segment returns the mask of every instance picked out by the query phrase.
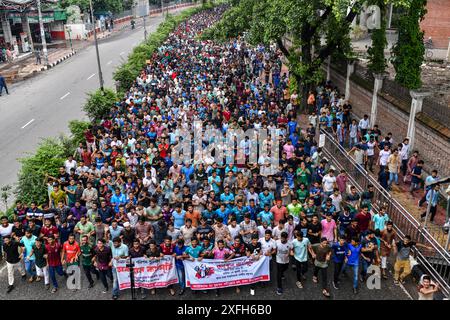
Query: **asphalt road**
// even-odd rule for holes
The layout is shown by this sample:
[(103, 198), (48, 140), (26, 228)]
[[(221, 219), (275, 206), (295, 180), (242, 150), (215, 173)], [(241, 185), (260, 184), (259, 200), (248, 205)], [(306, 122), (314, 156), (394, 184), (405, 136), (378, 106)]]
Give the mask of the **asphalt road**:
[[(283, 282), (284, 292), (282, 296), (276, 295), (276, 269), (272, 264), (271, 269), (271, 281), (255, 284), (255, 295), (250, 295), (250, 286), (242, 286), (240, 294), (236, 294), (235, 288), (222, 289), (219, 297), (215, 297), (215, 290), (210, 290), (205, 294), (200, 291), (194, 296), (188, 288), (183, 296), (170, 296), (168, 289), (157, 289), (155, 295), (147, 294), (146, 300), (220, 300), (224, 299), (229, 300), (329, 300), (410, 300), (410, 295), (405, 292), (404, 287), (394, 285), (392, 275), (388, 275), (390, 279), (381, 281), (381, 288), (371, 290), (364, 284), (360, 284), (360, 291), (355, 296), (352, 291), (352, 282), (350, 278), (341, 277), (341, 285), (339, 291), (330, 287), (331, 298), (323, 297), (320, 283), (316, 284), (312, 282), (312, 265), (309, 266), (306, 282), (303, 289), (298, 289), (295, 284), (297, 274), (290, 268), (285, 274), (286, 278)], [(88, 282), (82, 272), (82, 290), (73, 291), (66, 288), (64, 277), (57, 277), (60, 288), (57, 292), (53, 294), (45, 289), (43, 282), (29, 284), (21, 278), (19, 272), (15, 272), (15, 289), (10, 293), (6, 295), (7, 283), (6, 268), (0, 266), (0, 300), (73, 300), (111, 300), (111, 290), (105, 294), (102, 293), (103, 287), (99, 280), (92, 289), (88, 289)], [(120, 300), (131, 300), (130, 290), (125, 290), (121, 292)], [(414, 292), (414, 287), (410, 279), (406, 285), (409, 292)], [(331, 282), (332, 267), (329, 267), (328, 277)], [(417, 300), (417, 295), (413, 293), (412, 298)], [(136, 298), (141, 299), (139, 290)]]
[[(17, 159), (35, 151), (38, 144), (42, 138), (55, 137), (62, 133), (69, 134), (68, 121), (75, 119), (87, 119), (81, 108), (86, 100), (86, 94), (99, 88), (98, 70), (94, 45), (79, 52), (74, 56), (53, 68), (23, 82), (9, 87), (10, 95), (3, 94), (0, 98), (0, 149), (1, 153), (0, 162), (0, 186), (16, 183), (20, 164)], [(144, 40), (143, 25), (138, 25), (135, 30), (128, 28), (120, 33), (100, 42), (99, 47), (102, 71), (106, 87), (114, 87), (113, 73), (117, 66), (121, 65), (135, 46)], [(159, 16), (147, 20), (147, 29), (148, 33), (154, 32), (163, 18)]]

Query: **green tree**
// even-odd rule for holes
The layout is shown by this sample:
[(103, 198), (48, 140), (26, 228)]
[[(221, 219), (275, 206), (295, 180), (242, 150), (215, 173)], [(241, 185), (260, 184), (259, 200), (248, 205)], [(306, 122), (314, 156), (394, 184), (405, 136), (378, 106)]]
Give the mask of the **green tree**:
[(114, 104), (118, 99), (115, 92), (113, 90), (105, 88), (103, 92), (99, 89), (96, 91), (88, 94), (88, 99), (83, 107), (83, 109), (88, 115), (90, 119), (95, 121), (100, 120), (109, 113)]
[[(238, 36), (244, 31), (248, 31), (250, 42), (254, 44), (261, 43), (268, 44), (272, 42), (277, 44), (284, 55), (291, 73), (296, 79), (299, 86), (299, 93), (303, 100), (303, 105), (306, 105), (307, 94), (317, 82), (323, 79), (322, 65), (328, 57), (337, 54), (349, 60), (352, 56), (349, 36), (350, 24), (361, 10), (364, 0), (242, 0), (238, 2), (233, 0), (234, 6), (227, 12), (219, 23), (204, 35), (221, 40)], [(293, 44), (289, 48), (284, 45), (284, 39), (287, 35)], [(391, 0), (400, 5), (406, 5), (409, 0)]]
[(60, 139), (50, 138), (42, 141), (37, 149), (36, 153), (27, 157), (20, 159), (21, 165), (21, 169), (18, 175), (18, 185), (16, 190), (17, 198), (18, 199), (28, 203), (35, 201), (40, 204), (44, 203), (48, 201), (47, 184), (47, 175), (56, 176), (59, 168), (63, 164), (68, 154)]
[(402, 15), (399, 19), (398, 24), (398, 41), (393, 48), (392, 53), (393, 55), (392, 60), (396, 73), (395, 80), (400, 84), (409, 89), (417, 89), (422, 86), (421, 75), (421, 68), (424, 58), (425, 49), (423, 41), (424, 32), (420, 28), (420, 21), (422, 21), (427, 11), (426, 8), (426, 0), (411, 0), (411, 3), (407, 10), (406, 14)]
[(377, 5), (380, 9), (380, 28), (373, 30), (371, 35), (372, 43), (367, 52), (369, 60), (368, 67), (373, 73), (382, 74), (384, 73), (387, 65), (386, 60), (384, 54), (384, 50), (387, 46), (386, 31), (386, 19), (385, 15), (386, 9), (385, 0), (370, 0), (369, 4)]

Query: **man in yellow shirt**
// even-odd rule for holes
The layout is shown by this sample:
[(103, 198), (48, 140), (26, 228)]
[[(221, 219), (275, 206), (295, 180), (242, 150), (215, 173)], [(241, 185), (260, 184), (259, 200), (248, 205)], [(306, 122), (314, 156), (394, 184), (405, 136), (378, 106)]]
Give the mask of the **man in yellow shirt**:
[(49, 198), (49, 207), (52, 208), (56, 208), (59, 201), (60, 203), (60, 201), (65, 205), (67, 205), (67, 194), (59, 188), (59, 185), (55, 184), (53, 187), (53, 191), (50, 193)]

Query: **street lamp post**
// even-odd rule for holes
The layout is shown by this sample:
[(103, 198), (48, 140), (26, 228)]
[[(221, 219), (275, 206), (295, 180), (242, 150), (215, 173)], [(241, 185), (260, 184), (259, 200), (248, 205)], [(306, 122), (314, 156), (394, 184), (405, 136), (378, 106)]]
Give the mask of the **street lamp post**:
[(44, 63), (47, 67), (48, 63), (48, 53), (45, 35), (44, 25), (43, 22), (41, 8), (41, 1), (39, 0), (37, 0), (37, 4), (38, 14), (39, 24), (41, 39), (43, 50), (42, 48), (44, 59)]
[(146, 16), (147, 12), (143, 14), (145, 15), (143, 17), (144, 31), (144, 39), (147, 40), (147, 36), (146, 21)]
[(90, 3), (91, 19), (92, 22), (94, 27), (94, 39), (96, 51), (97, 62), (98, 66), (99, 78), (100, 87), (101, 91), (104, 91), (104, 82), (102, 74), (100, 59), (98, 45), (96, 29), (95, 21), (94, 17), (93, 10), (92, 0), (89, 0)]

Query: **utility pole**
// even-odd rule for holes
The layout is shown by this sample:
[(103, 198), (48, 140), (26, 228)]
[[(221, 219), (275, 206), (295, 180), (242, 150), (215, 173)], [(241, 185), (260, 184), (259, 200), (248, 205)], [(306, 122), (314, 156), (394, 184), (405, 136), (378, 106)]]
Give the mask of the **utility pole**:
[(147, 36), (146, 21), (146, 16), (147, 12), (146, 12), (143, 17), (144, 31), (144, 37), (145, 41), (147, 40)]
[(39, 21), (40, 31), (42, 45), (43, 49), (44, 63), (47, 67), (48, 63), (48, 53), (45, 35), (44, 25), (43, 22), (41, 8), (41, 1), (39, 0), (37, 0), (38, 17)]
[(100, 87), (101, 91), (104, 91), (104, 84), (101, 67), (99, 52), (98, 45), (97, 37), (95, 20), (94, 18), (93, 9), (92, 0), (89, 0), (90, 3), (91, 19), (92, 22), (94, 27), (94, 39), (96, 51), (97, 61), (98, 66), (99, 78)]

